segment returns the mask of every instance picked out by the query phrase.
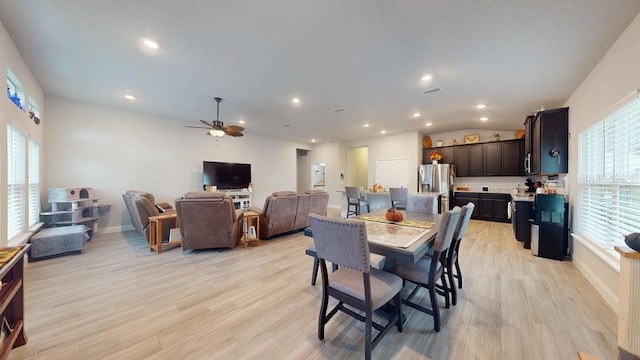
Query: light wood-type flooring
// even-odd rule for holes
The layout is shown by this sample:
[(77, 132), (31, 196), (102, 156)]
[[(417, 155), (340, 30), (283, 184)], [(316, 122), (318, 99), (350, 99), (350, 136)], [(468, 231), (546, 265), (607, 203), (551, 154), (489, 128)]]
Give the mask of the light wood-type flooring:
[[(27, 345), (13, 350), (10, 359), (359, 359), (363, 357), (363, 325), (340, 313), (327, 325), (325, 341), (317, 339), (317, 321), (321, 290), (320, 279), (315, 287), (310, 285), (312, 258), (303, 254), (311, 239), (299, 233), (264, 241), (259, 246), (222, 251), (183, 252), (179, 249), (168, 250), (160, 255), (149, 251), (146, 239), (135, 232), (98, 235), (88, 243), (83, 254), (27, 263), (25, 271)], [(394, 327), (373, 352), (374, 359), (577, 359), (578, 350), (606, 359), (617, 359), (617, 317), (572, 263), (534, 257), (514, 240), (511, 225), (472, 220), (460, 254), (464, 281), (457, 306), (442, 310), (442, 331), (434, 332), (431, 317), (406, 307), (408, 319), (401, 334)], [(425, 290), (418, 295), (428, 304)]]

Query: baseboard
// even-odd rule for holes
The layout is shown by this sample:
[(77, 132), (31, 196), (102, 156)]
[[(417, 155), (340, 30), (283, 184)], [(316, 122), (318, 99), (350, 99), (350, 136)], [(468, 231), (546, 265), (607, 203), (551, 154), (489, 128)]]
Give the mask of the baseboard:
[(100, 234), (115, 233), (135, 230), (135, 229), (132, 224), (123, 226), (118, 226), (103, 228), (99, 228), (97, 232)]

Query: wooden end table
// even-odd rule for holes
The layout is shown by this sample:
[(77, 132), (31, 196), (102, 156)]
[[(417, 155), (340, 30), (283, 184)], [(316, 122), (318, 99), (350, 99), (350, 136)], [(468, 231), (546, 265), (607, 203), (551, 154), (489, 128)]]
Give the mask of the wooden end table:
[(150, 251), (156, 250), (158, 254), (162, 253), (164, 247), (182, 246), (180, 240), (171, 241), (167, 243), (163, 244), (162, 241), (163, 235), (162, 231), (164, 222), (171, 220), (175, 222), (177, 227), (177, 214), (173, 213), (149, 217), (149, 237)]
[[(243, 246), (246, 247), (248, 243), (255, 242), (258, 246), (260, 245), (259, 230), (259, 225), (260, 221), (259, 220), (260, 214), (252, 211), (247, 211), (243, 213), (244, 224), (243, 222), (243, 239), (242, 237)], [(248, 238), (248, 229), (255, 221), (256, 237), (254, 238)]]

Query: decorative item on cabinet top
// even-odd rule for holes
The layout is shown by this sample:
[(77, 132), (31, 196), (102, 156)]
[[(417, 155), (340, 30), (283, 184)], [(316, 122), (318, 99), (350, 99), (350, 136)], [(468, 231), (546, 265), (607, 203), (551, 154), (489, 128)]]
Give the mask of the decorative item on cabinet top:
[(517, 130), (516, 132), (515, 130), (514, 137), (516, 139), (520, 139), (525, 137), (526, 130)]
[(472, 134), (470, 135), (465, 135), (464, 139), (465, 143), (465, 144), (469, 144), (478, 143), (479, 141), (479, 134)]
[(422, 143), (424, 148), (428, 148), (432, 147), (432, 142), (431, 138), (427, 135), (426, 134), (423, 138)]

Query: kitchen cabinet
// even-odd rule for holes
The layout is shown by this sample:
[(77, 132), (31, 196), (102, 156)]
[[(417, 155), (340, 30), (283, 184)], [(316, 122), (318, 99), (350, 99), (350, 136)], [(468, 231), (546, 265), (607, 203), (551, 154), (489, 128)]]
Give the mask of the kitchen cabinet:
[(454, 203), (457, 206), (461, 206), (465, 205), (469, 202), (473, 202), (476, 207), (472, 215), (472, 219), (501, 222), (509, 222), (507, 214), (507, 205), (510, 200), (510, 195), (506, 194), (484, 193), (462, 192), (455, 192)]
[(526, 132), (525, 139), (525, 172), (528, 174), (556, 174), (568, 172), (568, 114), (569, 108), (556, 109), (541, 111), (537, 112), (535, 116), (529, 117), (525, 120), (525, 128)]
[(502, 175), (503, 157), (503, 144), (500, 142), (496, 142), (490, 143), (483, 144), (483, 175), (488, 176), (498, 176)]
[(523, 160), (524, 152), (524, 140), (520, 139), (516, 140), (511, 140), (502, 142), (502, 171), (501, 175), (506, 176), (520, 176), (524, 175), (524, 164)]
[(513, 206), (515, 206), (515, 210), (512, 214), (512, 220), (515, 238), (519, 241), (522, 242), (525, 249), (530, 249), (531, 245), (531, 225), (529, 219), (534, 219), (533, 205), (533, 201), (515, 201)]
[(472, 145), (463, 145), (455, 147), (455, 154), (456, 176), (461, 177), (484, 176), (483, 153), (483, 144), (474, 144)]
[(436, 151), (444, 157), (438, 162), (448, 164), (454, 164), (455, 156), (454, 149), (457, 147), (451, 146), (447, 147), (423, 148), (423, 164), (429, 164), (432, 162), (429, 156), (431, 152)]

